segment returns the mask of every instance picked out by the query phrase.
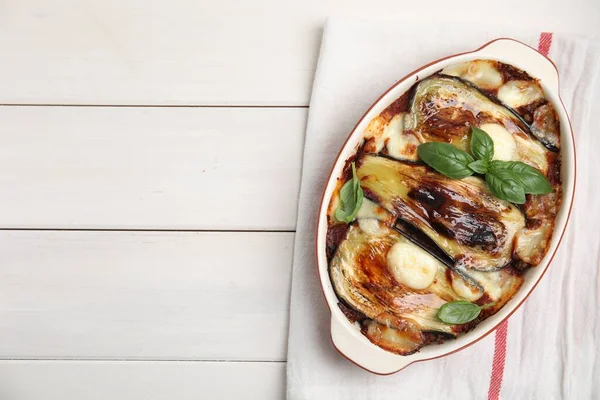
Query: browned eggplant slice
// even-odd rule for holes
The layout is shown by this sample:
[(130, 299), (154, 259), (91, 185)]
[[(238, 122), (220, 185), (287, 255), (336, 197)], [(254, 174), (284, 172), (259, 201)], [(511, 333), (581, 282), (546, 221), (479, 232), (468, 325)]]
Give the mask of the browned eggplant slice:
[(556, 151), (560, 150), (560, 126), (557, 114), (550, 103), (546, 103), (536, 108), (533, 114), (533, 122), (531, 126), (531, 130), (534, 135), (551, 150)]
[[(429, 260), (427, 253), (406, 240), (394, 230), (388, 228), (387, 235), (374, 236), (362, 230), (357, 222), (349, 226), (346, 238), (340, 244), (331, 262), (329, 271), (334, 290), (343, 303), (340, 307), (351, 320), (360, 323), (362, 331), (370, 340), (388, 350), (401, 354), (410, 354), (426, 343), (427, 337), (424, 332), (438, 332), (455, 337), (469, 327), (445, 324), (437, 318), (437, 311), (446, 302), (466, 299), (481, 304), (496, 303), (490, 313), (500, 308), (516, 291), (522, 283), (522, 277), (509, 268), (494, 272), (466, 271), (471, 281), (476, 282), (476, 287), (435, 260)], [(392, 253), (400, 253), (401, 261)]]
[[(437, 319), (437, 311), (444, 302), (462, 299), (452, 289), (446, 277), (446, 269), (440, 262), (436, 266), (433, 278), (425, 290), (412, 288), (398, 282), (398, 276), (388, 262), (388, 253), (393, 246), (399, 243), (404, 246), (407, 242), (397, 233), (389, 228), (387, 236), (372, 236), (361, 230), (357, 224), (353, 224), (349, 229), (346, 239), (340, 244), (330, 264), (330, 276), (337, 294), (349, 305), (362, 313), (368, 318), (387, 326), (402, 329), (410, 322), (425, 331), (432, 330), (452, 334), (452, 326), (445, 324)], [(415, 251), (422, 251), (415, 247)]]
[[(497, 148), (508, 147), (511, 151), (497, 151), (497, 155), (506, 154), (503, 158), (495, 157), (498, 159), (522, 161), (546, 173), (548, 168), (547, 161), (548, 150), (538, 139), (534, 138), (526, 124), (517, 115), (507, 108), (493, 101), (475, 87), (454, 77), (435, 75), (418, 83), (410, 103), (410, 112), (405, 122), (405, 129), (415, 132), (421, 142), (441, 141), (451, 143), (467, 151), (470, 140), (470, 126), (480, 127), (490, 134)], [(487, 131), (490, 126), (495, 132)]]
[(362, 187), (377, 196), (379, 203), (396, 217), (404, 220), (424, 233), (452, 258), (458, 266), (484, 271), (498, 270), (504, 267), (511, 261), (513, 242), (516, 233), (525, 226), (525, 217), (514, 205), (496, 198), (491, 194), (482, 180), (474, 177), (457, 180), (448, 179), (424, 166), (411, 165), (377, 156), (366, 155), (356, 171)]
[(442, 70), (442, 74), (457, 77), (469, 82), (492, 97), (496, 99), (510, 110), (529, 128), (531, 133), (550, 151), (557, 152), (560, 148), (560, 129), (557, 117), (550, 103), (546, 100), (544, 92), (538, 80), (515, 68), (497, 61), (487, 60), (474, 60), (467, 62), (454, 64)]
[(520, 81), (510, 81), (501, 86), (498, 92), (512, 107), (500, 103), (496, 98), (492, 98), (467, 82), (455, 77), (442, 75), (435, 75), (418, 83), (412, 92), (407, 112), (400, 112), (391, 106), (371, 121), (365, 130), (365, 152), (386, 155), (394, 159), (406, 161), (418, 161), (416, 150), (419, 144), (434, 141), (448, 142), (467, 150), (470, 139), (470, 126), (477, 126), (489, 133), (494, 141), (496, 149), (495, 159), (521, 161), (529, 164), (543, 172), (547, 172), (547, 151), (557, 152), (559, 147), (559, 126), (554, 112), (543, 96), (543, 92), (538, 82), (534, 80)]

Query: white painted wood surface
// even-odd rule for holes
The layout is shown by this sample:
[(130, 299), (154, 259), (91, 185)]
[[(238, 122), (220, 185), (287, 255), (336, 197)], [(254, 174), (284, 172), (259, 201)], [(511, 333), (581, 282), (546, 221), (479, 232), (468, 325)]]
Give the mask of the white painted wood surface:
[[(421, 20), (425, 25), (448, 20), (600, 35), (600, 4), (595, 0), (509, 0), (488, 4), (480, 0), (415, 2), (342, 0), (277, 1), (141, 0), (7, 0), (0, 3), (0, 194), (0, 400), (67, 399), (283, 399), (290, 269), (305, 122), (323, 23), (328, 14), (383, 18), (381, 23)], [(257, 107), (214, 107), (248, 105)]]
[(0, 292), (0, 359), (42, 359), (46, 358), (103, 359), (285, 361), (293, 233), (268, 233), (115, 232), (2, 231), (0, 235), (1, 274), (2, 288)]
[(0, 190), (2, 197), (0, 211), (0, 228), (205, 229), (294, 230), (307, 109), (264, 108), (46, 107), (0, 107), (0, 130), (2, 134), (0, 153)]
[(152, 400), (176, 399), (181, 400), (216, 399), (279, 400), (284, 397), (285, 384), (285, 363), (264, 363), (180, 362), (90, 361), (0, 361), (0, 398), (4, 400), (81, 400), (133, 399)]
[(446, 20), (500, 24), (523, 28), (597, 33), (600, 10), (596, 0), (508, 0), (487, 3), (481, 0), (464, 0), (459, 3), (440, 0), (418, 1), (378, 0), (367, 4), (362, 0), (313, 0), (297, 1), (263, 0), (244, 1), (234, 0), (54, 0), (14, 0), (0, 2), (0, 54), (4, 55), (0, 71), (0, 103), (77, 104), (199, 104), (307, 105), (324, 21), (329, 14), (341, 14), (367, 18), (385, 18), (389, 24), (409, 20), (422, 20), (424, 25)]

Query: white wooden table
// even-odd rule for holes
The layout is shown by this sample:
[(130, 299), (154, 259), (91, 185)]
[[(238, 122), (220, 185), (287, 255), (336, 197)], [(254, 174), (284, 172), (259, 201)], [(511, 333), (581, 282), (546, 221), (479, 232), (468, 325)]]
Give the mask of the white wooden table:
[(386, 23), (415, 19), (432, 22), (450, 19), (600, 35), (600, 7), (597, 0), (499, 1), (489, 5), (481, 0), (412, 2), (394, 0), (366, 1), (195, 0), (0, 0), (0, 310), (0, 400), (128, 399), (279, 399), (284, 397), (289, 288), (302, 148), (311, 86), (324, 18), (331, 13), (388, 19)]

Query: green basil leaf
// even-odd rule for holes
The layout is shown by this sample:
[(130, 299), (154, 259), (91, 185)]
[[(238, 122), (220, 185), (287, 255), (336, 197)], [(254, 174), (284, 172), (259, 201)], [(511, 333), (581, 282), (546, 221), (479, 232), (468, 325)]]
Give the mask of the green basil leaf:
[(498, 198), (517, 204), (524, 204), (526, 199), (525, 192), (522, 185), (512, 172), (506, 169), (500, 168), (493, 168), (492, 166), (485, 176), (485, 180), (491, 193)]
[(463, 324), (471, 321), (477, 318), (482, 308), (476, 304), (464, 300), (457, 301), (446, 303), (439, 308), (437, 315), (442, 322), (449, 324)]
[(340, 191), (340, 203), (337, 210), (335, 215), (337, 220), (344, 222), (351, 222), (352, 220), (351, 216), (356, 202), (354, 184), (352, 180), (348, 180), (342, 187)]
[(335, 218), (340, 221), (349, 223), (353, 221), (363, 202), (364, 194), (359, 181), (356, 175), (355, 163), (352, 163), (352, 178), (343, 185), (340, 191), (340, 203), (335, 213)]
[(504, 169), (509, 170), (522, 185), (526, 194), (544, 194), (552, 192), (553, 189), (550, 183), (542, 173), (536, 169), (522, 162), (514, 161), (493, 161), (491, 167), (494, 169)]
[(494, 154), (494, 144), (492, 138), (483, 130), (476, 127), (471, 127), (471, 132), (470, 151), (477, 159), (491, 161)]
[(420, 158), (428, 165), (440, 173), (454, 179), (460, 179), (472, 175), (473, 171), (467, 166), (474, 161), (473, 157), (469, 154), (448, 143), (430, 142), (419, 145), (417, 151)]
[(476, 160), (468, 165), (473, 171), (480, 174), (484, 174), (487, 173), (489, 167), (489, 163), (485, 160)]

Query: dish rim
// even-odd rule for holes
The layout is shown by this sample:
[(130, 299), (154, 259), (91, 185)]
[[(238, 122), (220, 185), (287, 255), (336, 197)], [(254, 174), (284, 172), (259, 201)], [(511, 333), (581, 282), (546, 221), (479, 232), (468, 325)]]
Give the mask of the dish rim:
[[(560, 94), (560, 75), (558, 69), (553, 61), (533, 47), (515, 39), (504, 37), (500, 37), (487, 42), (475, 50), (453, 54), (430, 62), (409, 73), (397, 81), (387, 89), (372, 103), (358, 120), (348, 135), (340, 149), (331, 167), (323, 189), (317, 215), (317, 222), (315, 230), (315, 249), (316, 267), (322, 293), (325, 299), (331, 315), (330, 338), (334, 347), (345, 358), (354, 364), (372, 373), (379, 375), (389, 375), (399, 372), (414, 363), (436, 359), (461, 351), (480, 341), (494, 331), (521, 307), (535, 289), (547, 271), (553, 260), (564, 237), (571, 216), (576, 188), (577, 178), (577, 161), (575, 139), (572, 125), (565, 106)], [(563, 190), (563, 202), (556, 219), (566, 213), (562, 226), (555, 226), (550, 246), (552, 253), (546, 255), (541, 264), (533, 268), (542, 269), (531, 286), (520, 301), (514, 304), (507, 303), (503, 308), (509, 309), (507, 314), (482, 333), (477, 332), (479, 325), (465, 335), (476, 333), (476, 337), (457, 348), (449, 351), (443, 350), (448, 342), (438, 345), (438, 354), (430, 357), (416, 358), (412, 359), (397, 369), (387, 372), (374, 371), (354, 359), (338, 346), (334, 337), (334, 328), (336, 316), (333, 309), (338, 304), (330, 304), (330, 300), (326, 292), (326, 284), (321, 273), (324, 267), (329, 283), (328, 262), (321, 266), (324, 255), (320, 245), (325, 239), (327, 230), (322, 228), (323, 214), (327, 212), (329, 200), (325, 206), (325, 199), (329, 188), (333, 181), (337, 181), (338, 177), (332, 174), (340, 162), (341, 157), (358, 128), (375, 107), (393, 90), (404, 83), (409, 79), (416, 77), (415, 83), (419, 81), (418, 73), (428, 68), (462, 56), (473, 55), (482, 51), (494, 43), (504, 41), (510, 42), (514, 45), (523, 46), (541, 55), (552, 67), (556, 76), (555, 101), (551, 101), (560, 115), (561, 131), (561, 140), (570, 139), (569, 164), (564, 162), (565, 155), (563, 151), (565, 146), (561, 146), (561, 153), (563, 160), (561, 171), (561, 183), (564, 190), (566, 186), (566, 179), (572, 179), (572, 188), (569, 193)], [(388, 352), (369, 342), (372, 347), (373, 357), (377, 357), (380, 351), (404, 358), (418, 356), (418, 352), (409, 356), (402, 356)], [(355, 329), (350, 321), (346, 319), (341, 325), (350, 333)], [(547, 88), (544, 81), (540, 81), (546, 93)], [(569, 135), (564, 131), (563, 127), (568, 127)], [(333, 296), (338, 299), (332, 287)], [(566, 177), (565, 170), (570, 173)], [(485, 320), (492, 320), (493, 316)], [(336, 329), (343, 328), (338, 325)]]

